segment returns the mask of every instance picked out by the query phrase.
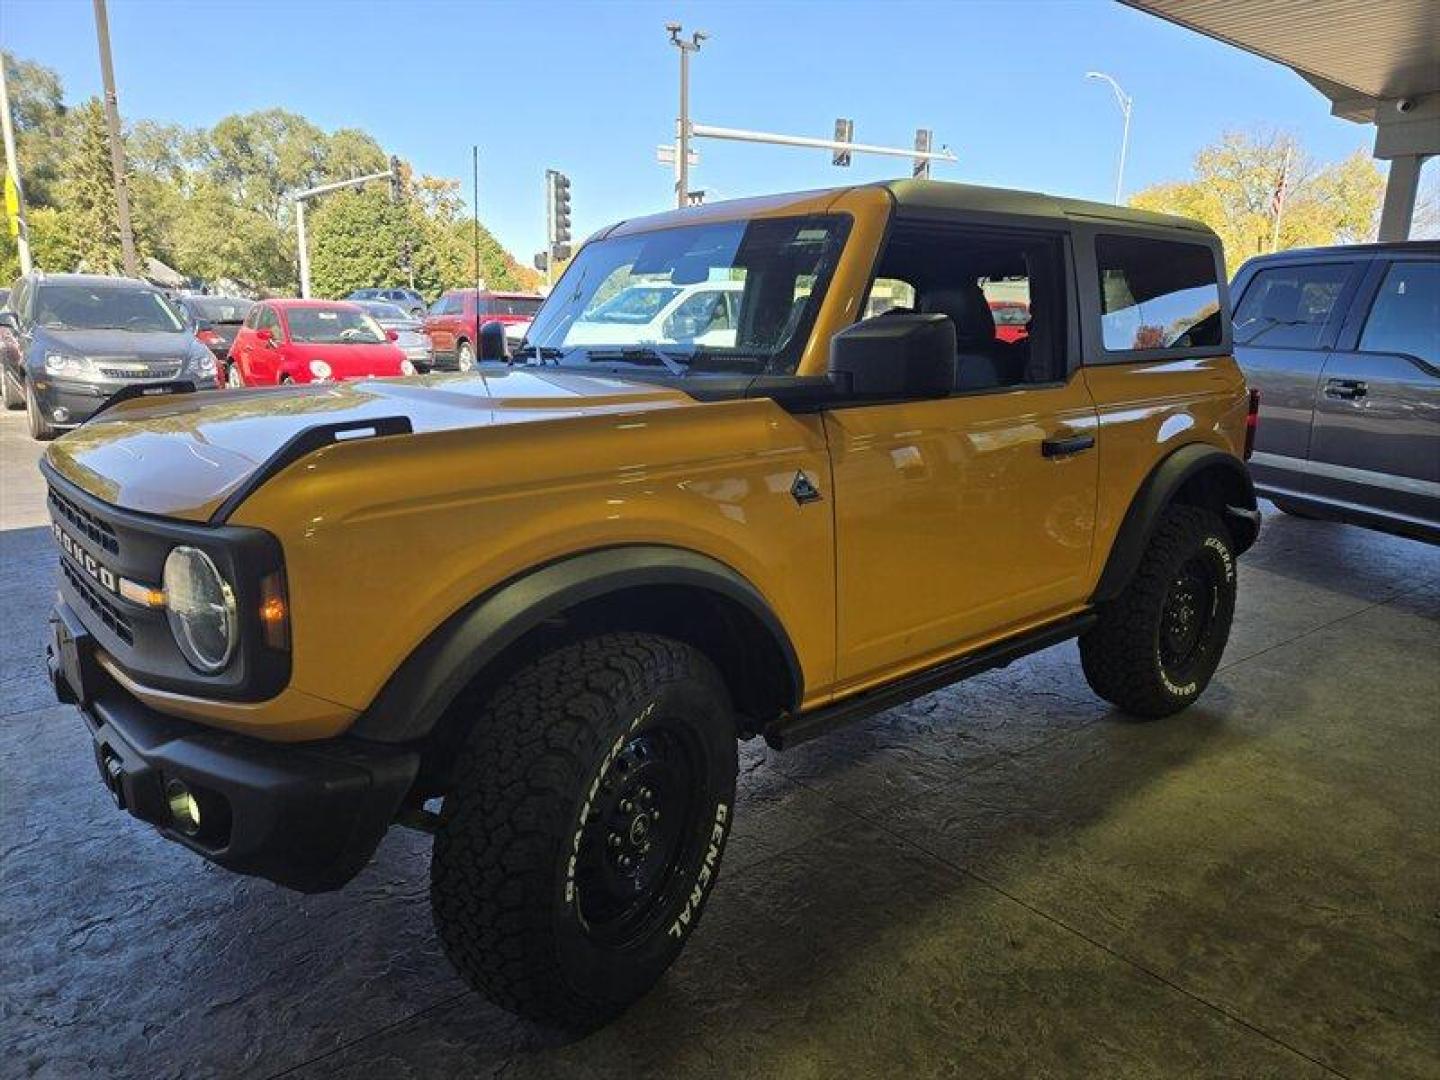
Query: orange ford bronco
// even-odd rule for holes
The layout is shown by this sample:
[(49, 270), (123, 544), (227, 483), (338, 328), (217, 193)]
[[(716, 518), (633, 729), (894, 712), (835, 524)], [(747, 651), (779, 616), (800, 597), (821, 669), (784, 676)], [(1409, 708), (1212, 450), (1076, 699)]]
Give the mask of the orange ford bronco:
[(711, 205), (615, 225), (583, 246), (512, 357), (497, 326), (482, 332), (481, 368), (465, 374), (191, 394), (183, 383), (149, 387), (51, 445), (42, 463), (61, 560), (48, 657), (58, 696), (81, 707), (103, 780), (121, 807), (209, 860), (303, 890), (337, 889), (361, 870), (392, 823), (434, 832), (431, 896), (438, 933), (457, 968), (486, 997), (529, 1018), (583, 1029), (615, 1015), (656, 981), (696, 927), (733, 825), (738, 739), (761, 736), (778, 749), (1074, 636), (1094, 691), (1131, 715), (1154, 718), (1185, 708), (1206, 688), (1226, 643), (1236, 596), (1236, 557), (1254, 542), (1260, 520), (1245, 463), (1256, 407), (1233, 360), (1222, 254), (1216, 235), (1191, 221), (1038, 195), (931, 182), (898, 182)]

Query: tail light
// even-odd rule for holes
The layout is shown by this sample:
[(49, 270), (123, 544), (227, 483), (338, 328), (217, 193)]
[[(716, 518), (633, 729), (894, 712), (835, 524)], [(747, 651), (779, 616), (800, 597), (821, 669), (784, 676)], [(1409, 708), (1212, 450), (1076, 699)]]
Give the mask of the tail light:
[(208, 347), (212, 347), (219, 342), (218, 335), (212, 329), (202, 329), (196, 332), (197, 339)]
[(1260, 390), (1251, 387), (1248, 392), (1248, 409), (1247, 413), (1243, 457), (1248, 461), (1253, 455), (1258, 428), (1260, 407)]

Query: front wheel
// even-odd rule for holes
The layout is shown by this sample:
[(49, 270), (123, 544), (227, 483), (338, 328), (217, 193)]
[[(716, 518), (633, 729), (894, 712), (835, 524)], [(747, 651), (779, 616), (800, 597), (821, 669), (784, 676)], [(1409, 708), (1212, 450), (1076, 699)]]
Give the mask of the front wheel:
[(468, 341), (461, 341), (457, 347), (457, 369), (462, 372), (467, 372), (473, 369), (475, 361), (473, 349)]
[(671, 639), (648, 634), (619, 633), (597, 636), (557, 649), (516, 672), (496, 690), (476, 720), (456, 763), (437, 832), (431, 874), (432, 911), (447, 955), (470, 984), (489, 1000), (528, 1019), (573, 1030), (590, 1030), (618, 1014), (656, 983), (694, 930), (715, 878), (731, 824), (737, 768), (736, 739), (728, 692), (712, 664), (694, 649)]
[(35, 393), (33, 385), (27, 381), (25, 395), (25, 405), (27, 413), (27, 424), (30, 436), (36, 441), (49, 441), (54, 439), (59, 431), (45, 418)]
[(18, 381), (7, 371), (0, 367), (0, 397), (3, 401), (4, 408), (8, 410), (18, 410), (25, 407), (25, 397)]
[(1181, 711), (1200, 696), (1215, 672), (1228, 639), (1236, 597), (1235, 558), (1229, 534), (1215, 513), (1198, 507), (1176, 505), (1166, 510), (1133, 578), (1119, 597), (1101, 606), (1098, 624), (1079, 638), (1082, 663), (1088, 683), (1098, 695), (1134, 716), (1153, 719)]

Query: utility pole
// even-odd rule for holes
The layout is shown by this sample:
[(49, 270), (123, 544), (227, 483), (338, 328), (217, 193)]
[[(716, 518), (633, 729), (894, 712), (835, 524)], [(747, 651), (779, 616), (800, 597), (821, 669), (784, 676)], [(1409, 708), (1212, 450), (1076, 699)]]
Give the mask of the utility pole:
[(32, 272), (32, 264), (23, 193), (20, 176), (3, 57), (0, 53), (0, 113), (0, 125), (3, 129), (3, 142), (7, 163), (7, 170), (5, 182), (5, 203), (10, 222), (9, 228), (16, 241), (22, 275)]
[(1114, 78), (1104, 72), (1092, 71), (1086, 73), (1086, 78), (1100, 80), (1109, 84), (1113, 91), (1123, 116), (1123, 131), (1117, 171), (1114, 204), (1120, 205), (1123, 189), (1123, 179), (1126, 160), (1133, 102), (1133, 98), (1125, 93)]
[(680, 52), (680, 76), (679, 115), (677, 119), (676, 149), (675, 162), (677, 207), (684, 209), (689, 203), (689, 147), (691, 135), (689, 113), (689, 57), (692, 52), (697, 52), (708, 35), (702, 31), (695, 31), (687, 42), (682, 36), (683, 31), (680, 23), (668, 23), (666, 28), (672, 42)]
[(139, 277), (139, 271), (133, 236), (120, 120), (111, 53), (106, 0), (93, 0), (104, 91), (106, 113), (123, 261), (125, 274), (130, 277)]
[(477, 291), (483, 290), (484, 284), (480, 256), (480, 229), (478, 213), (478, 144), (472, 146), (473, 194), (472, 192), (473, 243), (476, 268), (476, 285)]

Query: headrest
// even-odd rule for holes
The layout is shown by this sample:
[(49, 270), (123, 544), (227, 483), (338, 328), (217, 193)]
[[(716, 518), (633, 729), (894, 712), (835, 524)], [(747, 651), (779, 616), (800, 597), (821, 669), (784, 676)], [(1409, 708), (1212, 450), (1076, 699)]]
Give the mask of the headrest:
[(978, 282), (968, 282), (958, 287), (930, 290), (920, 298), (921, 312), (947, 315), (955, 324), (957, 347), (961, 351), (979, 344), (993, 343), (995, 336), (995, 323), (990, 307)]

